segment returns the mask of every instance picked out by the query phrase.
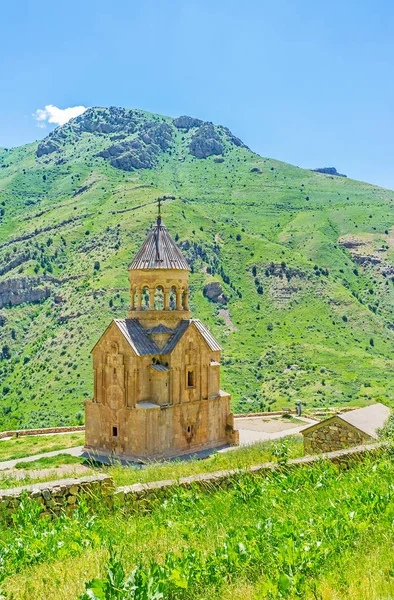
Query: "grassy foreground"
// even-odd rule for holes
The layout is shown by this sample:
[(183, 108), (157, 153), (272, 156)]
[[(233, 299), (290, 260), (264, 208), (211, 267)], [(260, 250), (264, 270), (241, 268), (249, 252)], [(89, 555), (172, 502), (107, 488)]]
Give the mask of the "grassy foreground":
[(93, 512), (83, 505), (70, 517), (64, 516), (52, 521), (39, 518), (40, 507), (26, 501), (10, 525), (3, 521), (0, 528), (0, 585), (9, 598), (97, 599), (223, 599), (282, 598), (383, 600), (394, 596), (394, 556), (391, 550), (394, 540), (394, 490), (393, 486), (394, 464), (390, 452), (345, 470), (324, 461), (311, 468), (273, 473), (266, 478), (246, 475), (236, 480), (230, 490), (179, 490), (163, 502), (152, 503), (149, 511), (129, 512), (123, 510), (107, 511), (99, 503)]

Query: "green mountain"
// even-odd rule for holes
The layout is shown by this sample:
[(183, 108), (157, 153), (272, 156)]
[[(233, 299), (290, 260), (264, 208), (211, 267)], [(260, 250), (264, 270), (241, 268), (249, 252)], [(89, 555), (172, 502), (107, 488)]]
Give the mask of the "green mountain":
[(165, 196), (163, 219), (191, 264), (191, 309), (210, 327), (224, 348), (222, 387), (232, 393), (234, 411), (265, 410), (291, 406), (300, 399), (310, 406), (361, 404), (394, 397), (393, 367), (394, 317), (394, 192), (328, 173), (313, 172), (255, 154), (226, 128), (188, 117), (173, 119), (140, 111), (112, 108), (93, 108), (54, 131), (42, 142), (0, 151), (0, 428), (77, 423), (83, 418), (83, 399), (93, 394), (90, 349), (113, 317), (125, 317), (129, 303), (127, 266), (156, 216), (155, 199)]

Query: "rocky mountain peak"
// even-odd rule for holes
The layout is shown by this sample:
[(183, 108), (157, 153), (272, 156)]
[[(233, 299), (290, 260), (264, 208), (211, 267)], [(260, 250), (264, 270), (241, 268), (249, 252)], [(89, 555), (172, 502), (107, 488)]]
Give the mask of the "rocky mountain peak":
[(77, 144), (82, 134), (94, 135), (101, 147), (94, 155), (109, 161), (116, 168), (128, 171), (139, 169), (154, 168), (161, 154), (169, 151), (173, 146), (179, 146), (178, 151), (202, 159), (215, 155), (223, 154), (227, 146), (246, 146), (226, 128), (185, 115), (172, 119), (138, 110), (114, 107), (91, 107), (79, 116), (51, 132), (38, 146), (36, 154), (38, 159), (43, 156), (61, 153), (71, 141)]

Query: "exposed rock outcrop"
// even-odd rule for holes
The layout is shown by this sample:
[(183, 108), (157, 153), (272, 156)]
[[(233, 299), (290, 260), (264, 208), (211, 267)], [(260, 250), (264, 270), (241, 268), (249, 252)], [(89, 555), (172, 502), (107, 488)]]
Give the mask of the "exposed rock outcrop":
[(223, 289), (221, 283), (217, 281), (213, 281), (205, 285), (203, 292), (206, 297), (214, 302), (222, 304), (226, 304), (228, 300), (227, 296), (224, 294)]
[(324, 167), (326, 168), (322, 168), (312, 169), (313, 172), (317, 172), (330, 175), (342, 177), (347, 177), (347, 175), (338, 173), (336, 169), (337, 168), (331, 167)]
[(41, 278), (29, 277), (23, 277), (19, 278), (11, 278), (0, 282), (0, 308), (10, 304), (12, 306), (18, 305), (27, 302), (38, 302), (49, 297), (51, 293), (49, 287), (39, 287), (42, 282)]
[(228, 138), (230, 142), (237, 146), (241, 147), (248, 148), (247, 146), (226, 127), (222, 126), (222, 130), (224, 131)]
[(110, 107), (105, 109), (99, 108), (90, 108), (81, 115), (72, 120), (70, 123), (74, 131), (78, 131), (82, 132), (111, 134), (117, 132), (129, 135), (135, 132), (138, 124), (138, 120), (141, 115), (141, 111), (135, 111), (118, 107)]
[(189, 146), (190, 153), (197, 158), (206, 158), (212, 155), (218, 155), (224, 153), (224, 145), (221, 140), (212, 123), (205, 123), (201, 125), (193, 136)]
[(126, 142), (125, 142), (109, 147), (96, 155), (107, 159), (115, 167), (126, 171), (130, 171), (134, 169), (142, 169), (154, 166), (156, 156), (158, 152), (158, 148), (153, 149), (152, 146), (148, 149), (144, 143), (136, 139)]
[(181, 116), (179, 117), (174, 119), (173, 122), (174, 126), (181, 129), (185, 129), (188, 130), (194, 127), (199, 127), (203, 122), (202, 120), (188, 116)]
[(152, 168), (157, 162), (157, 158), (161, 151), (165, 151), (169, 149), (173, 142), (172, 131), (171, 127), (166, 123), (154, 123), (150, 122), (141, 127), (136, 137), (132, 140), (120, 142), (101, 151), (97, 155), (110, 161), (113, 166), (126, 171), (130, 171), (134, 169)]
[(47, 139), (40, 143), (38, 146), (36, 153), (38, 158), (44, 155), (50, 154), (59, 150), (59, 145), (58, 145), (53, 141), (52, 140), (47, 138)]
[(362, 246), (366, 245), (366, 243), (364, 240), (354, 239), (339, 239), (339, 244), (344, 247), (348, 249), (353, 249)]

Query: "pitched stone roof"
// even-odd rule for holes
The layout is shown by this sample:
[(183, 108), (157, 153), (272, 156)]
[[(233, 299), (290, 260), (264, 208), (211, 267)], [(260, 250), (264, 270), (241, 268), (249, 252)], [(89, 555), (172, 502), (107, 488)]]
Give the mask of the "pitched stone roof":
[(181, 320), (174, 330), (168, 330), (173, 332), (162, 349), (159, 349), (149, 335), (150, 330), (145, 330), (140, 323), (138, 319), (114, 319), (114, 322), (138, 356), (149, 355), (159, 355), (170, 354), (175, 348), (189, 327), (194, 326), (201, 335), (209, 347), (213, 351), (220, 351), (221, 348), (215, 339), (206, 327), (197, 319)]
[(380, 403), (378, 403), (358, 409), (352, 410), (348, 412), (335, 415), (302, 430), (302, 434), (308, 433), (328, 424), (335, 419), (339, 419), (352, 426), (364, 433), (375, 439), (378, 439), (378, 430), (383, 427), (391, 412), (389, 408)]
[(200, 320), (196, 319), (192, 319), (192, 321), (198, 330), (204, 338), (211, 350), (216, 351), (220, 351), (221, 349), (220, 345), (217, 342), (208, 329)]
[(188, 328), (191, 322), (190, 320), (182, 320), (178, 325), (175, 330), (173, 335), (169, 338), (167, 342), (164, 346), (162, 350), (162, 354), (170, 354), (175, 348), (181, 339)]
[(132, 261), (129, 266), (129, 270), (144, 269), (166, 269), (191, 270), (187, 262), (159, 216), (156, 223), (148, 234), (144, 242)]
[(114, 321), (137, 355), (148, 355), (157, 354), (160, 352), (158, 348), (137, 319), (114, 319)]

